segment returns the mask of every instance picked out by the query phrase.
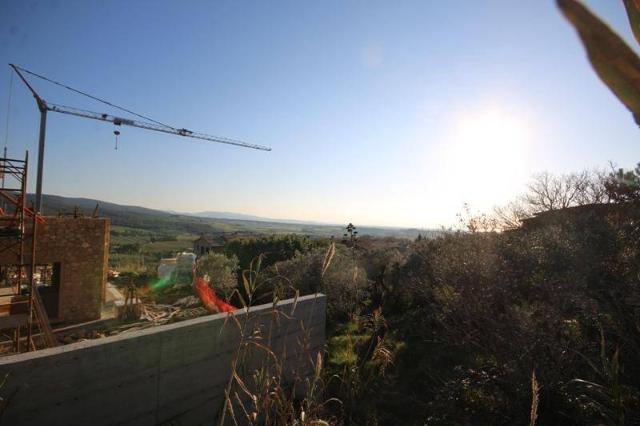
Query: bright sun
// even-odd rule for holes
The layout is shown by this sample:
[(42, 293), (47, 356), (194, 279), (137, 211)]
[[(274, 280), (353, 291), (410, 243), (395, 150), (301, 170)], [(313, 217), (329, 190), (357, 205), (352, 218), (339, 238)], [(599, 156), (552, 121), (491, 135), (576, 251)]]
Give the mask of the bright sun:
[(527, 178), (527, 153), (530, 142), (530, 132), (524, 120), (497, 109), (493, 109), (474, 113), (461, 114), (454, 123), (447, 156), (449, 170), (453, 173), (451, 187), (464, 201), (483, 209), (505, 203), (518, 194)]

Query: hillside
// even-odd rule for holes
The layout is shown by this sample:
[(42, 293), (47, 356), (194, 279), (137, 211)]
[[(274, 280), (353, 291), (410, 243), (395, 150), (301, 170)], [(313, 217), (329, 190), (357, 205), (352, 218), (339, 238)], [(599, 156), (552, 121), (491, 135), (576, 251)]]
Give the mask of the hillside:
[[(194, 234), (223, 232), (227, 233), (260, 234), (274, 234), (288, 233), (303, 234), (316, 237), (341, 237), (344, 231), (342, 226), (318, 224), (298, 221), (287, 222), (256, 218), (252, 220), (244, 219), (207, 217), (163, 211), (136, 206), (123, 205), (87, 198), (75, 198), (44, 194), (43, 199), (43, 210), (45, 215), (71, 215), (77, 210), (80, 215), (92, 215), (95, 208), (98, 203), (98, 216), (111, 218), (112, 226), (120, 227), (133, 228), (160, 234)], [(387, 227), (364, 227), (357, 227), (361, 236), (415, 238), (420, 234), (424, 236), (440, 232), (436, 230), (410, 229)], [(207, 212), (207, 216), (215, 216), (215, 212)], [(31, 201), (34, 195), (30, 195)]]
[[(200, 234), (219, 233), (253, 236), (276, 234), (298, 234), (307, 235), (313, 238), (334, 237), (339, 240), (344, 232), (344, 227), (337, 225), (328, 225), (298, 222), (274, 222), (266, 220), (247, 220), (227, 218), (200, 217), (190, 214), (181, 214), (135, 206), (123, 205), (87, 198), (75, 198), (52, 195), (43, 195), (43, 210), (46, 215), (73, 215), (92, 216), (98, 204), (97, 216), (110, 218), (111, 222), (110, 251), (109, 262), (111, 267), (123, 272), (146, 273), (155, 269), (160, 258), (173, 256), (178, 252), (192, 249), (193, 242)], [(441, 231), (377, 227), (357, 227), (361, 237), (396, 238), (414, 239), (420, 234), (424, 236), (432, 236)], [(368, 240), (367, 245), (376, 245), (375, 241)], [(368, 239), (362, 238), (362, 244)], [(214, 211), (206, 214), (215, 215)]]

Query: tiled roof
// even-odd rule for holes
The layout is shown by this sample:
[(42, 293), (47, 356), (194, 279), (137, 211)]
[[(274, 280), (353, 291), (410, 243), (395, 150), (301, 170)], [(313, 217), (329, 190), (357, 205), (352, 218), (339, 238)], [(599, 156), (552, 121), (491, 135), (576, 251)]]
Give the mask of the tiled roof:
[(220, 246), (225, 244), (226, 240), (226, 238), (222, 235), (201, 235), (198, 239), (194, 241), (194, 244), (197, 243), (210, 246)]

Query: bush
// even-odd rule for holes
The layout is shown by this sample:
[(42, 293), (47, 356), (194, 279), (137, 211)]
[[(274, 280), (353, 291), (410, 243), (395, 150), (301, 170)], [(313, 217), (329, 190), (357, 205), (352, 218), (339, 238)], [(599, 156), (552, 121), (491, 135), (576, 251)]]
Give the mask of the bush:
[(272, 235), (267, 237), (253, 238), (242, 238), (234, 239), (228, 242), (225, 247), (225, 253), (229, 256), (237, 256), (241, 269), (248, 269), (250, 265), (258, 256), (262, 256), (262, 266), (266, 268), (280, 261), (291, 259), (298, 253), (303, 253), (307, 252), (322, 242), (312, 240), (308, 237), (294, 234), (286, 235)]
[(334, 324), (341, 321), (346, 321), (354, 314), (358, 312), (362, 304), (368, 298), (368, 287), (366, 271), (354, 259), (351, 252), (340, 245), (323, 273), (323, 266), (327, 252), (326, 248), (318, 248), (307, 253), (301, 254), (290, 260), (276, 263), (273, 271), (280, 280), (280, 286), (290, 286), (298, 290), (302, 294), (310, 294), (323, 291), (327, 296), (327, 319), (329, 324)]
[(223, 294), (225, 298), (228, 298), (237, 286), (237, 282), (238, 260), (235, 256), (229, 257), (219, 253), (209, 253), (197, 260), (196, 269), (196, 274), (205, 278), (209, 282), (211, 287)]

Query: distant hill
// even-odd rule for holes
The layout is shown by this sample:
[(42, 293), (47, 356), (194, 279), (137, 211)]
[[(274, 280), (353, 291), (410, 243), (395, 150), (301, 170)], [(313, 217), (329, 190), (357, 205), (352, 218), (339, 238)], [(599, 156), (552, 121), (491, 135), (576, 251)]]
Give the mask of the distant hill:
[[(330, 237), (341, 238), (344, 231), (343, 226), (291, 220), (287, 221), (270, 219), (249, 215), (219, 212), (206, 212), (191, 214), (164, 211), (135, 206), (123, 205), (87, 198), (76, 198), (45, 194), (43, 198), (43, 213), (49, 216), (78, 214), (86, 216), (92, 215), (98, 204), (98, 216), (110, 218), (112, 225), (133, 228), (143, 229), (157, 233), (186, 233), (193, 234), (210, 233), (273, 234), (292, 233), (320, 237)], [(372, 227), (362, 226), (357, 228), (361, 236), (416, 238), (418, 234), (425, 236), (433, 236), (439, 234), (440, 230), (395, 228), (391, 227)], [(29, 194), (30, 201), (34, 200), (33, 194)]]
[[(43, 194), (43, 215), (73, 214), (77, 207), (82, 214), (90, 216), (98, 203), (99, 209), (99, 215), (111, 217), (134, 214), (135, 215), (145, 215), (167, 217), (172, 215), (172, 213), (164, 211), (135, 206), (123, 205), (93, 199), (83, 198), (66, 197), (55, 195)], [(35, 198), (34, 194), (29, 194), (28, 199), (30, 203), (34, 202)]]
[(243, 220), (256, 221), (272, 221), (266, 218), (257, 216), (239, 213), (230, 212), (204, 211), (206, 212), (188, 213), (181, 213), (189, 216), (193, 216), (206, 218), (221, 219)]
[(217, 219), (246, 220), (244, 221), (258, 221), (276, 223), (303, 224), (314, 225), (332, 225), (314, 221), (307, 221), (291, 219), (278, 219), (268, 218), (240, 213), (211, 211), (204, 211), (206, 212), (188, 213), (177, 213), (192, 216)]

